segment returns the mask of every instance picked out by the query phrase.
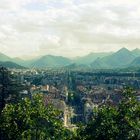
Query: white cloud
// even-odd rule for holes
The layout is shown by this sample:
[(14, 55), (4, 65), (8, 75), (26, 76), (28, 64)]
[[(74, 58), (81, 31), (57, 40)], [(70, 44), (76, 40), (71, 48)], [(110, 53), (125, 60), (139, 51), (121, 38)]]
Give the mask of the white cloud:
[(83, 55), (88, 53), (92, 51), (100, 51), (104, 50), (108, 51), (117, 50), (122, 47), (127, 47), (130, 49), (137, 47), (139, 47), (140, 39), (140, 0), (107, 0), (109, 1), (103, 0), (59, 0), (61, 1), (55, 0), (1, 0), (0, 3), (0, 51), (12, 56), (28, 55), (30, 54), (34, 55), (47, 54), (51, 54), (68, 56), (72, 57), (73, 56)]

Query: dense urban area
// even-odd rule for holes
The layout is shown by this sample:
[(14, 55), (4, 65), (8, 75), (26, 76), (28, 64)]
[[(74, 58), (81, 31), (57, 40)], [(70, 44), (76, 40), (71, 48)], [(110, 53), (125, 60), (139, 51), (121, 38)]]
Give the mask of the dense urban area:
[(36, 93), (43, 93), (45, 98), (55, 106), (62, 109), (65, 113), (64, 120), (66, 126), (70, 126), (70, 124), (81, 122), (87, 122), (94, 107), (100, 106), (100, 105), (106, 103), (104, 102), (109, 102), (112, 104), (117, 104), (120, 100), (123, 89), (128, 86), (133, 88), (136, 89), (137, 93), (137, 97), (140, 101), (140, 73), (126, 73), (118, 72), (114, 73), (110, 72), (111, 73), (103, 72), (80, 72), (61, 70), (26, 70), (22, 71), (18, 70), (12, 70), (11, 72), (17, 76), (17, 80), (21, 83), (27, 85), (29, 88), (29, 90), (25, 90), (23, 91), (23, 95), (29, 95), (28, 93), (29, 91), (32, 95)]
[[(32, 101), (35, 94), (43, 95), (43, 102), (46, 106), (51, 104), (54, 108), (58, 110), (62, 113), (59, 117), (64, 127), (71, 131), (76, 131), (79, 127), (80, 124), (88, 124), (96, 113), (96, 109), (104, 106), (105, 105), (113, 106), (117, 106), (123, 98), (124, 89), (128, 87), (135, 89), (134, 95), (137, 101), (140, 101), (140, 72), (123, 72), (115, 71), (117, 72), (112, 71), (108, 72), (104, 71), (97, 71), (93, 72), (89, 71), (85, 72), (86, 71), (79, 71), (64, 69), (8, 69), (1, 67), (1, 87), (4, 86), (3, 80), (5, 83), (6, 88), (1, 88), (1, 93), (9, 94), (7, 89), (9, 88), (8, 83), (9, 85), (8, 79), (6, 79), (6, 75), (11, 78), (13, 83), (12, 88), (16, 85), (14, 90), (18, 90), (21, 99), (23, 100), (27, 98)], [(12, 99), (11, 95), (8, 97), (6, 94), (7, 97), (5, 103)], [(13, 98), (13, 103), (16, 100)], [(7, 71), (7, 74), (4, 72)]]

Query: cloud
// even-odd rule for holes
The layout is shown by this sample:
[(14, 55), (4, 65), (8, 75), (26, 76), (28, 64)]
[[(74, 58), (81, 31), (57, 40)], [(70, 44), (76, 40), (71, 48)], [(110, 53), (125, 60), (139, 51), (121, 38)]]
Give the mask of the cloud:
[(106, 0), (60, 0), (61, 1), (55, 0), (0, 0), (0, 17), (1, 15), (0, 24), (0, 51), (5, 53), (11, 56), (30, 55), (30, 54), (35, 55), (51, 54), (68, 56), (71, 57), (80, 55), (84, 55), (92, 51), (103, 51), (101, 50), (112, 51), (117, 50), (122, 47), (126, 47), (132, 49), (139, 46), (140, 40), (140, 0), (116, 0), (118, 1), (110, 0), (106, 1)]

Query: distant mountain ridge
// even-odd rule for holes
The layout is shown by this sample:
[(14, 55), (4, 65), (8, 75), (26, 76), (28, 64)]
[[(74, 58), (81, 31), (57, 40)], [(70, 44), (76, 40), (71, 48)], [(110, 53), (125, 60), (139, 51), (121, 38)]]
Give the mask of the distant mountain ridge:
[(132, 62), (131, 62), (129, 66), (132, 67), (140, 67), (140, 57), (135, 58)]
[(85, 56), (74, 59), (74, 63), (79, 64), (89, 64), (96, 60), (97, 58), (101, 58), (112, 54), (112, 52), (108, 52), (110, 53), (91, 53)]
[[(137, 48), (131, 51), (125, 48), (122, 48), (116, 52), (102, 53), (91, 53), (85, 56), (76, 58), (75, 59), (71, 59), (64, 57), (60, 56), (48, 55), (41, 56), (31, 60), (23, 60), (19, 58), (11, 58), (2, 53), (0, 53), (0, 64), (2, 64), (3, 63), (3, 65), (8, 66), (6, 65), (13, 67), (15, 66), (16, 68), (22, 66), (20, 67), (37, 68), (46, 68), (50, 67), (54, 68), (61, 67), (73, 68), (71, 67), (78, 68), (76, 67), (83, 68), (90, 68), (88, 67), (95, 69), (113, 69), (117, 68), (136, 67), (140, 67), (140, 49)], [(4, 62), (6, 62), (4, 65), (3, 61)]]
[(6, 55), (2, 53), (0, 53), (0, 60), (1, 62), (10, 61), (12, 59)]
[(123, 48), (118, 51), (110, 55), (97, 60), (92, 63), (91, 62), (91, 66), (95, 67), (95, 69), (97, 65), (98, 67), (99, 68), (117, 68), (124, 67), (131, 63), (135, 58), (135, 57), (132, 53), (132, 52), (125, 48)]
[(21, 65), (16, 63), (16, 60), (20, 63), (22, 62), (22, 60), (18, 58), (18, 59), (15, 59), (8, 56), (2, 53), (0, 53), (0, 66), (7, 67), (7, 68), (11, 68), (22, 69), (26, 67), (22, 66)]
[(12, 68), (19, 69), (23, 69), (26, 68), (15, 63), (10, 61), (2, 62), (0, 60), (0, 67), (4, 67), (14, 69)]
[(31, 66), (32, 67), (39, 68), (54, 67), (62, 67), (68, 65), (70, 65), (72, 62), (70, 59), (60, 56), (46, 55), (44, 56), (43, 56), (37, 60), (32, 63)]
[(137, 57), (139, 57), (140, 55), (140, 49), (136, 48), (137, 49), (132, 50), (132, 54)]

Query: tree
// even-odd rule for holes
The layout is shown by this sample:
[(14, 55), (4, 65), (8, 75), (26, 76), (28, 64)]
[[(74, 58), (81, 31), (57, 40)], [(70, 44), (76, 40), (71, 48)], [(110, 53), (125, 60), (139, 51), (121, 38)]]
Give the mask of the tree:
[(81, 101), (80, 100), (80, 94), (77, 92), (71, 90), (71, 91), (68, 92), (68, 104), (73, 105), (71, 106), (79, 105)]
[(117, 138), (119, 139), (123, 138), (124, 139), (129, 139), (131, 140), (136, 139), (134, 140), (140, 139), (140, 101), (139, 103), (134, 95), (134, 91), (132, 89), (128, 88), (126, 89), (125, 89), (123, 94), (123, 98), (117, 109), (117, 110), (119, 113), (116, 119), (116, 123), (117, 121), (118, 123), (119, 132)]
[(92, 121), (88, 124), (78, 129), (77, 134), (78, 136), (75, 138), (78, 140), (139, 140), (140, 138), (140, 104), (136, 99), (131, 88), (125, 90), (122, 101), (121, 101), (117, 107), (113, 106), (105, 105), (99, 108), (93, 117)]
[(8, 70), (6, 68), (2, 67), (0, 69), (0, 114), (3, 108), (4, 108), (6, 103), (6, 99), (8, 96), (8, 91), (9, 77)]
[(28, 87), (24, 85), (22, 85), (18, 82), (17, 81), (15, 77), (13, 76), (15, 75), (11, 75), (9, 70), (3, 67), (0, 67), (0, 112), (2, 111), (6, 104), (7, 103), (17, 103), (21, 98), (21, 93), (19, 93), (23, 90), (28, 89)]
[(46, 107), (43, 100), (43, 95), (38, 94), (33, 96), (33, 100), (31, 101), (30, 99), (26, 98), (17, 104), (7, 104), (2, 113), (2, 121), (0, 122), (0, 126), (2, 130), (3, 138), (0, 139), (5, 140), (14, 140), (23, 139), (43, 140), (68, 140), (68, 136), (70, 139), (71, 134), (68, 130), (63, 127), (62, 121), (60, 121), (61, 113), (61, 112), (57, 110), (50, 105)]

